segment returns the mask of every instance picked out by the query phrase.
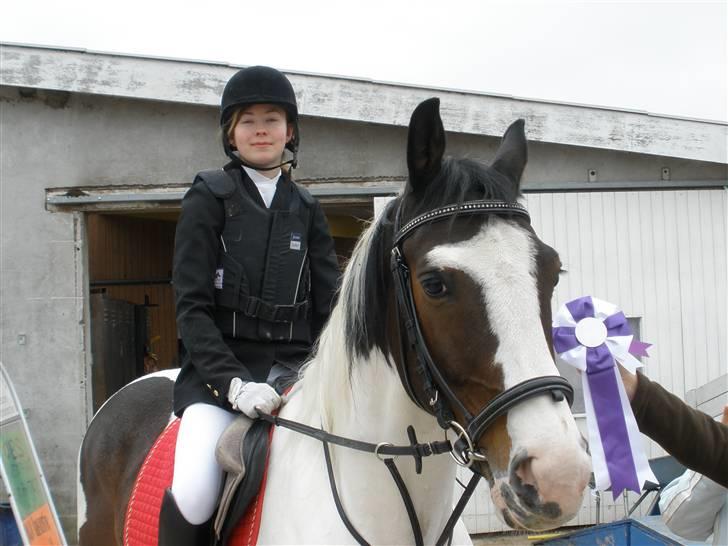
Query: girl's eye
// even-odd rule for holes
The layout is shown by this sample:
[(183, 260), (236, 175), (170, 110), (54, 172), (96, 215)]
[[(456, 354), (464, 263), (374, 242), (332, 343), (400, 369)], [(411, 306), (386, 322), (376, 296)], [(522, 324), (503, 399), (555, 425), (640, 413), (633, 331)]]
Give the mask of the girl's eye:
[(439, 276), (431, 275), (421, 279), (421, 285), (426, 294), (431, 297), (444, 297), (448, 292), (447, 287)]

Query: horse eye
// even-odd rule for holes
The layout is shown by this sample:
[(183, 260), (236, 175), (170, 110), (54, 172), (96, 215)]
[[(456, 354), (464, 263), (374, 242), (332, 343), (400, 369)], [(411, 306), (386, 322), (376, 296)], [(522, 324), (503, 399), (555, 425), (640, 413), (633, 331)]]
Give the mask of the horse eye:
[(435, 275), (431, 275), (420, 279), (421, 286), (427, 295), (431, 297), (441, 297), (447, 294), (448, 292), (447, 288), (442, 279)]

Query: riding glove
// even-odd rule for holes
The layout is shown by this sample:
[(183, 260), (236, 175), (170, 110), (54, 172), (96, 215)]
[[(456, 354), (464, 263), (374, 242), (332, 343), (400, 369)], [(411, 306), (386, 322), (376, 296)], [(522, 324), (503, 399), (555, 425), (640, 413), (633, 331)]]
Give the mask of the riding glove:
[(249, 382), (245, 382), (239, 378), (234, 378), (231, 382), (228, 394), (228, 399), (233, 408), (243, 413), (250, 418), (254, 418), (258, 417), (257, 408), (266, 413), (270, 413), (281, 405), (281, 398), (271, 386), (265, 383)]

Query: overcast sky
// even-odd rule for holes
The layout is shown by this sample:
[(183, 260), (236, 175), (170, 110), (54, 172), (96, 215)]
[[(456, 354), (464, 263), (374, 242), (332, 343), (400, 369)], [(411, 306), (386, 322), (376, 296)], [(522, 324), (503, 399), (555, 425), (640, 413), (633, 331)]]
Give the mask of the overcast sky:
[(4, 3), (0, 20), (0, 40), (112, 52), (224, 62), (236, 65), (268, 64), (284, 70), (333, 74), (420, 85), (647, 111), (669, 115), (728, 121), (728, 0), (709, 2), (533, 2), (395, 0), (339, 1), (298, 0), (216, 1), (126, 0), (112, 3), (99, 0), (17, 0)]

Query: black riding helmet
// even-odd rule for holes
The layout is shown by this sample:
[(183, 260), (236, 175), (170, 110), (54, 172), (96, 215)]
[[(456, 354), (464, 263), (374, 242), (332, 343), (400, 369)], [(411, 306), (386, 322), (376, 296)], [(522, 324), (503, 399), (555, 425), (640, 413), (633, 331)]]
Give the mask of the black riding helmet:
[(293, 153), (293, 158), (281, 164), (290, 163), (292, 167), (296, 167), (299, 140), (298, 121), (298, 112), (294, 90), (290, 82), (285, 75), (273, 68), (264, 66), (253, 66), (239, 70), (233, 75), (227, 83), (223, 91), (221, 102), (220, 126), (223, 132), (222, 138), (225, 154), (233, 160), (246, 166), (255, 168), (255, 166), (246, 164), (238, 155), (234, 154), (227, 135), (233, 113), (237, 108), (245, 105), (266, 103), (279, 105), (286, 111), (288, 120), (293, 126), (293, 132), (291, 140), (286, 144), (286, 148)]

